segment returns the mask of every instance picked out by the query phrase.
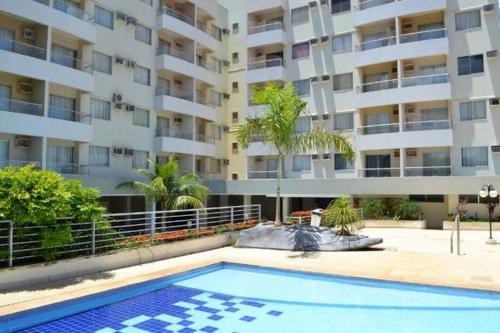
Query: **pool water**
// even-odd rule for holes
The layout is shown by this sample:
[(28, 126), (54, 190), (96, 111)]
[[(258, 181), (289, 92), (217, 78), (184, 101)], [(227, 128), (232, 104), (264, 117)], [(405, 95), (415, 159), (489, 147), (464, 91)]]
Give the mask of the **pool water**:
[(167, 279), (159, 289), (26, 329), (21, 332), (68, 333), (74, 332), (125, 333), (144, 333), (148, 332), (177, 333), (218, 333), (313, 332), (361, 332), (365, 333), (376, 332), (455, 332), (500, 332), (500, 294), (494, 293), (395, 283), (264, 269), (256, 267), (226, 264), (179, 279), (171, 283)]

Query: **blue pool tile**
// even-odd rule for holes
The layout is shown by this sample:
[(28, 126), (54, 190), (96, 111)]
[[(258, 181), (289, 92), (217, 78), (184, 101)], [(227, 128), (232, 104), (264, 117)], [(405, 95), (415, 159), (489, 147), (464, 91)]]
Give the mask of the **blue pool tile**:
[(168, 327), (170, 323), (156, 319), (152, 319), (135, 325), (135, 327), (146, 330), (152, 332), (163, 332), (165, 328), (167, 328)]
[(129, 326), (133, 326), (137, 324), (141, 323), (150, 319), (151, 319), (151, 317), (143, 315), (142, 315), (135, 317), (122, 322), (123, 325)]
[(212, 315), (208, 317), (209, 319), (217, 321), (223, 318), (225, 318), (219, 315), (213, 314), (215, 315)]
[(245, 300), (239, 303), (242, 304), (249, 306), (256, 307), (260, 308), (264, 306), (265, 304), (257, 302)]
[(219, 310), (217, 309), (212, 308), (205, 306), (200, 306), (195, 308), (196, 310), (205, 312), (215, 314), (219, 312)]
[(229, 307), (236, 305), (236, 304), (235, 302), (225, 301), (227, 302), (223, 302), (222, 305), (227, 306), (231, 306)]
[(195, 329), (191, 329), (191, 328), (186, 327), (176, 332), (181, 333), (193, 333), (197, 331)]
[(251, 322), (257, 318), (249, 316), (248, 316), (244, 316), (240, 318), (240, 320), (248, 322)]
[(185, 301), (185, 302), (190, 303), (197, 305), (203, 305), (207, 303), (207, 302), (194, 299), (188, 299), (186, 300)]
[(189, 326), (193, 324), (194, 322), (187, 320), (183, 320), (177, 323), (180, 325), (185, 326)]
[(279, 316), (283, 313), (282, 312), (274, 310), (272, 310), (266, 313), (269, 315), (275, 316)]
[(239, 309), (234, 307), (229, 307), (224, 310), (228, 312), (234, 313), (239, 311)]
[(228, 301), (234, 298), (231, 296), (219, 294), (214, 294), (210, 296), (210, 298), (226, 301)]
[(207, 333), (212, 333), (217, 331), (218, 329), (214, 327), (210, 326), (207, 326), (203, 328), (200, 331)]

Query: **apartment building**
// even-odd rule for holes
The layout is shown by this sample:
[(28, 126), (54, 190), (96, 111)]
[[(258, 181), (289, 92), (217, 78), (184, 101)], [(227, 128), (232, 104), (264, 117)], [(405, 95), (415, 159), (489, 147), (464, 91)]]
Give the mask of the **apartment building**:
[(287, 157), (284, 163), (283, 216), (292, 210), (320, 207), (339, 195), (350, 195), (356, 200), (367, 196), (411, 198), (418, 201), (433, 228), (454, 211), (460, 196), (468, 196), (468, 214), (487, 214), (476, 194), (484, 183), (499, 187), (500, 159), (500, 62), (499, 15), (497, 2), (488, 0), (218, 0), (79, 0), (1, 0), (0, 9), (0, 163), (20, 165), (32, 162), (101, 189), (107, 206), (113, 211), (150, 209), (143, 198), (130, 191), (116, 190), (116, 184), (137, 177), (134, 169), (146, 166), (146, 157), (163, 162), (176, 152), (183, 172), (196, 172), (211, 189), (210, 205), (261, 203), (264, 214), (272, 219), (277, 161), (275, 152), (256, 136), (248, 150), (241, 150), (229, 128), (261, 114), (266, 106), (251, 104), (253, 87), (267, 82), (292, 83), (308, 105), (306, 114), (297, 125), (300, 132), (316, 127), (342, 131), (356, 148), (356, 161), (347, 161), (332, 149)]

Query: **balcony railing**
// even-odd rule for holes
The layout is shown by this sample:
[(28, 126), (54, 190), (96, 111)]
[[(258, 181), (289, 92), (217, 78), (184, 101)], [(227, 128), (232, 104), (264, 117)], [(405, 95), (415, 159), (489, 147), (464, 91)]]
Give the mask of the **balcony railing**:
[(357, 7), (358, 10), (364, 10), (366, 9), (375, 7), (390, 3), (395, 2), (395, 0), (366, 0), (362, 1), (359, 1)]
[(193, 93), (191, 92), (170, 89), (170, 88), (161, 87), (157, 87), (155, 93), (156, 91), (156, 96), (169, 96), (178, 98), (190, 101), (193, 101)]
[(157, 49), (157, 55), (169, 55), (188, 62), (190, 63), (194, 63), (194, 55), (171, 47), (161, 47)]
[(92, 74), (92, 66), (89, 64), (85, 63), (80, 59), (69, 57), (59, 52), (55, 51), (53, 51), (51, 55), (51, 62), (54, 63), (71, 68)]
[(197, 58), (196, 63), (198, 66), (208, 70), (211, 71), (215, 72), (215, 66), (213, 64), (209, 64), (205, 59)]
[(254, 70), (267, 68), (274, 67), (284, 67), (284, 63), (283, 59), (279, 58), (275, 59), (271, 59), (262, 61), (252, 62), (248, 64), (248, 70)]
[(393, 89), (398, 87), (398, 82), (397, 78), (392, 80), (388, 80), (373, 82), (365, 83), (361, 85), (360, 89), (362, 93), (377, 91), (382, 90)]
[(399, 132), (399, 123), (391, 123), (387, 124), (381, 124), (369, 125), (363, 126), (358, 129), (358, 134), (361, 135), (379, 134)]
[(437, 74), (422, 76), (408, 77), (402, 78), (402, 86), (405, 87), (425, 85), (438, 84), (448, 83), (449, 81), (449, 76), (448, 72), (443, 74)]
[(279, 30), (283, 30), (283, 23), (281, 22), (277, 22), (273, 23), (261, 25), (250, 27), (248, 29), (248, 35), (249, 35), (270, 31)]
[(85, 21), (92, 22), (94, 21), (94, 17), (91, 15), (87, 13), (82, 9), (76, 6), (69, 1), (63, 0), (54, 0), (54, 2), (53, 7), (57, 10), (61, 11), (72, 16)]
[(0, 36), (0, 49), (3, 50), (12, 52), (36, 58), (46, 60), (46, 50), (42, 48), (37, 47), (30, 44), (20, 42)]
[(221, 36), (216, 29), (212, 25), (213, 29), (210, 31), (208, 28), (207, 24), (201, 21), (197, 21), (196, 24), (197, 29), (207, 34), (217, 40), (220, 41), (222, 40)]
[(433, 130), (450, 129), (451, 127), (451, 120), (449, 119), (445, 119), (443, 120), (434, 120), (424, 121), (406, 122), (404, 125), (404, 130), (407, 131), (418, 131)]
[(195, 19), (179, 11), (169, 7), (163, 4), (160, 8), (160, 13), (163, 14), (170, 16), (186, 23), (193, 26), (195, 25)]
[(28, 165), (34, 165), (38, 170), (40, 167), (40, 162), (34, 161), (13, 160), (8, 159), (6, 160), (1, 160), (0, 158), (0, 169), (3, 168), (10, 166), (17, 167), (22, 167)]
[(378, 48), (385, 47), (398, 44), (397, 43), (397, 37), (395, 36), (388, 36), (390, 37), (386, 37), (374, 40), (366, 41), (362, 42), (358, 45), (356, 45), (355, 50), (358, 51), (364, 51)]
[(215, 144), (215, 139), (213, 136), (205, 135), (207, 134), (196, 133), (196, 137), (195, 135), (196, 141), (211, 144)]
[(82, 123), (89, 124), (91, 123), (91, 115), (83, 113), (73, 110), (60, 107), (53, 106), (49, 106), (49, 117), (51, 118), (69, 121)]
[(401, 171), (399, 167), (397, 168), (362, 168), (358, 169), (360, 177), (367, 178), (374, 178), (395, 177), (399, 177), (401, 173)]
[[(277, 175), (277, 171), (248, 171), (248, 179), (276, 179)], [(283, 173), (282, 173), (283, 175), (285, 174)]]
[(0, 98), (0, 111), (4, 111), (11, 112), (20, 113), (39, 116), (43, 116), (44, 108), (42, 104), (38, 104), (15, 100), (10, 99)]
[(49, 164), (47, 165), (47, 169), (57, 172), (61, 174), (72, 175), (90, 175), (90, 168), (86, 165), (81, 165), (73, 163), (59, 163), (55, 164)]
[(435, 39), (444, 38), (447, 36), (447, 32), (446, 28), (440, 28), (442, 29), (438, 29), (422, 31), (413, 33), (404, 34), (400, 36), (399, 37), (399, 43), (402, 43), (401, 44), (414, 42)]
[(194, 139), (192, 133), (187, 132), (179, 130), (173, 130), (170, 128), (157, 128), (156, 131), (156, 136), (159, 137), (168, 137), (190, 140)]
[(223, 178), (223, 176), (222, 172), (217, 172), (197, 171), (196, 174), (198, 175), (199, 179), (206, 180), (218, 180)]
[(405, 176), (410, 177), (415, 177), (438, 176), (451, 176), (452, 174), (452, 166), (448, 165), (446, 166), (433, 166), (427, 167), (429, 166), (421, 167), (405, 167), (404, 174)]

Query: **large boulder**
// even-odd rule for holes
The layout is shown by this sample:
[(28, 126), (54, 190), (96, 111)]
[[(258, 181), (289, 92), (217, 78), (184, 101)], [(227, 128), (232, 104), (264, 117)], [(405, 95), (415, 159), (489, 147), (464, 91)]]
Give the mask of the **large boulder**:
[(336, 236), (329, 228), (321, 227), (314, 227), (307, 225), (295, 225), (276, 227), (259, 224), (255, 227), (241, 231), (237, 242), (235, 246), (243, 248), (256, 248), (299, 251), (343, 251), (363, 249), (383, 242), (382, 238), (368, 238), (368, 236), (357, 235), (351, 236)]

